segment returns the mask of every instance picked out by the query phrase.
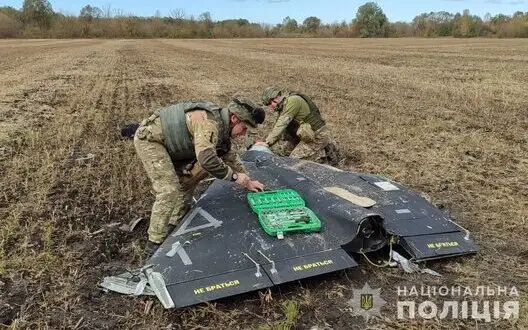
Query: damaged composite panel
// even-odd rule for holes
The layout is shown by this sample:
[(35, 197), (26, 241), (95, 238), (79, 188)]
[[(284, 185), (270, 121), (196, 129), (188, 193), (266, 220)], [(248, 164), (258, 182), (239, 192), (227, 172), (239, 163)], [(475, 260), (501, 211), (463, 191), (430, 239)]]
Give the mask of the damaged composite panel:
[[(149, 261), (155, 271), (160, 273), (165, 277), (167, 289), (175, 302), (176, 306), (180, 307), (260, 289), (295, 280), (356, 266), (356, 262), (341, 248), (338, 232), (344, 230), (336, 224), (327, 224), (323, 232), (306, 235), (287, 235), (283, 241), (268, 235), (260, 227), (246, 200), (246, 192), (226, 182), (218, 181), (211, 186), (197, 203), (194, 209), (201, 209), (205, 212), (191, 212), (183, 220), (182, 227), (171, 234)], [(181, 246), (191, 263), (174, 251), (174, 244)], [(354, 236), (354, 226), (350, 225), (349, 236)], [(220, 226), (216, 227), (211, 223), (220, 223), (218, 219), (222, 219)]]
[(269, 190), (289, 188), (299, 193), (309, 207), (322, 222), (322, 230), (317, 233), (287, 233), (283, 240), (265, 233), (248, 204), (246, 191), (230, 182), (216, 180), (200, 198), (178, 227), (165, 241), (147, 263), (149, 271), (159, 275), (158, 282), (162, 280), (167, 292), (160, 292), (164, 306), (182, 307), (270, 287), (283, 283), (358, 266), (353, 257), (356, 253), (367, 253), (380, 250), (391, 240), (403, 248), (408, 254), (411, 261), (449, 257), (476, 252), (476, 248), (465, 231), (419, 195), (408, 191), (405, 187), (379, 176), (341, 171), (328, 166), (276, 156), (268, 152), (250, 150), (243, 157), (249, 176), (264, 183)]

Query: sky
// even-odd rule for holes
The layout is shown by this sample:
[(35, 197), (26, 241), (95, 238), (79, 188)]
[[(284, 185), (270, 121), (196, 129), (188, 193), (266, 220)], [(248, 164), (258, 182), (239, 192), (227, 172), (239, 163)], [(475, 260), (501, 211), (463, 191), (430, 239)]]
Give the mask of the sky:
[[(323, 23), (341, 22), (344, 20), (349, 22), (355, 17), (358, 7), (367, 2), (368, 0), (359, 1), (355, 0), (151, 0), (147, 1), (137, 0), (49, 0), (54, 10), (66, 14), (78, 15), (82, 7), (88, 4), (101, 8), (119, 9), (121, 13), (142, 16), (153, 16), (158, 9), (162, 16), (168, 16), (174, 10), (179, 10), (188, 17), (192, 15), (196, 17), (205, 12), (210, 12), (213, 21), (228, 19), (244, 18), (254, 23), (262, 23), (275, 24), (280, 23), (287, 15), (301, 23), (306, 17), (315, 16), (321, 19)], [(472, 14), (478, 15), (483, 18), (488, 13), (495, 15), (500, 13), (510, 15), (517, 11), (528, 12), (528, 0), (380, 0), (375, 1), (382, 9), (390, 22), (402, 21), (411, 22), (414, 17), (424, 12), (448, 11), (452, 13), (461, 12), (465, 9), (469, 9)], [(22, 7), (23, 0), (0, 0), (0, 6), (11, 6), (18, 9)]]

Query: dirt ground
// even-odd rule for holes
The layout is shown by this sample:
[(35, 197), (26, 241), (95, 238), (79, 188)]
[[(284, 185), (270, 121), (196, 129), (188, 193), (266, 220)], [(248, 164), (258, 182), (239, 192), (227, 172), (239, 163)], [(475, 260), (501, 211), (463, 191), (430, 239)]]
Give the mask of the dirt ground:
[[(387, 39), (383, 40), (266, 39), (262, 40), (0, 40), (0, 327), (12, 329), (212, 329), (511, 329), (528, 329), (528, 245), (527, 241), (528, 197), (528, 40)], [(146, 224), (129, 234), (118, 229), (119, 225), (141, 217), (148, 219), (153, 198), (148, 181), (130, 141), (120, 139), (119, 127), (129, 120), (140, 121), (155, 108), (177, 100), (206, 99), (225, 105), (236, 91), (258, 100), (264, 88), (271, 84), (307, 92), (317, 102), (339, 143), (353, 156), (350, 170), (381, 174), (428, 195), (436, 205), (449, 212), (458, 223), (470, 230), (481, 251), (476, 255), (426, 264), (444, 276), (409, 275), (396, 268), (375, 268), (359, 258), (362, 267), (284, 285), (267, 292), (258, 292), (184, 309), (167, 311), (154, 298), (134, 298), (103, 292), (96, 285), (105, 276), (141, 266)], [(519, 320), (485, 322), (468, 319), (397, 320), (396, 309), (398, 285), (444, 285), (517, 287), (521, 308)], [(352, 314), (347, 302), (366, 281), (387, 301), (380, 318), (366, 320)]]

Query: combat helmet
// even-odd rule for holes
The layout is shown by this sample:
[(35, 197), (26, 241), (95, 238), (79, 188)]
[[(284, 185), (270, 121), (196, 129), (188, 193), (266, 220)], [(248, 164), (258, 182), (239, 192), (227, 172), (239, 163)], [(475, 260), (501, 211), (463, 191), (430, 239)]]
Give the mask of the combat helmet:
[(258, 124), (262, 124), (265, 119), (265, 110), (253, 103), (249, 98), (239, 95), (235, 95), (232, 100), (227, 106), (230, 112), (238, 117), (242, 121), (249, 125), (252, 128), (256, 128)]
[(281, 89), (276, 86), (270, 86), (265, 89), (262, 96), (262, 101), (265, 106), (269, 105), (270, 101), (279, 95), (281, 95)]

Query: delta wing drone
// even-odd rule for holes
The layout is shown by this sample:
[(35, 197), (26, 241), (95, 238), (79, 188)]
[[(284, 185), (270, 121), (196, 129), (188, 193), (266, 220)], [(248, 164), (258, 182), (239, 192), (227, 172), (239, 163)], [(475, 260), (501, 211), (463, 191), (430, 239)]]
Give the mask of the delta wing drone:
[[(264, 183), (267, 190), (291, 189), (301, 196), (306, 205), (320, 220), (321, 228), (315, 232), (288, 232), (271, 235), (265, 231), (249, 204), (247, 191), (232, 182), (215, 180), (195, 203), (190, 211), (141, 270), (140, 276), (106, 278), (101, 285), (107, 289), (129, 294), (155, 294), (166, 308), (178, 308), (267, 288), (288, 282), (358, 266), (355, 258), (382, 251), (388, 251), (390, 260), (403, 261), (416, 266), (415, 262), (477, 253), (477, 249), (468, 232), (419, 194), (410, 191), (400, 184), (378, 175), (342, 171), (330, 166), (275, 155), (265, 148), (260, 147), (247, 151), (242, 157), (250, 177)], [(392, 251), (401, 250), (401, 255)]]

